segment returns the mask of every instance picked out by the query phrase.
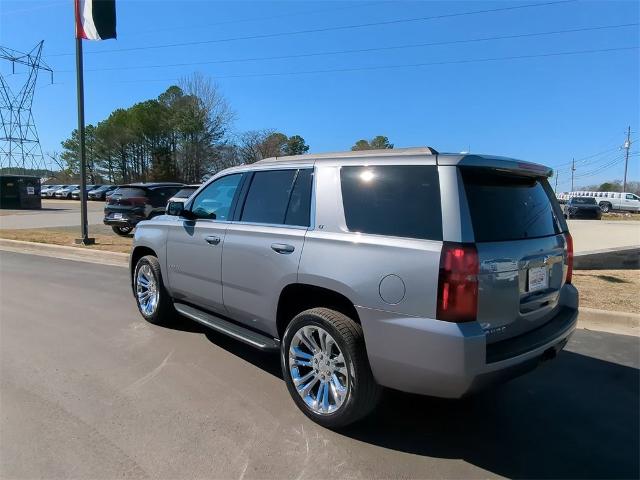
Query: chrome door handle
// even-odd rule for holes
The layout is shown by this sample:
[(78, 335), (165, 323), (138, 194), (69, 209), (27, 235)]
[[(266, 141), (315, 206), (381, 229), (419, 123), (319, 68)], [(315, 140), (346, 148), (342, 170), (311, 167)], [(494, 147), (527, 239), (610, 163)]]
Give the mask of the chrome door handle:
[(220, 238), (216, 236), (208, 236), (204, 238), (206, 242), (212, 245), (218, 245), (220, 242)]
[(292, 253), (295, 249), (294, 245), (284, 244), (275, 243), (271, 245), (271, 248), (278, 253), (283, 254), (288, 254)]

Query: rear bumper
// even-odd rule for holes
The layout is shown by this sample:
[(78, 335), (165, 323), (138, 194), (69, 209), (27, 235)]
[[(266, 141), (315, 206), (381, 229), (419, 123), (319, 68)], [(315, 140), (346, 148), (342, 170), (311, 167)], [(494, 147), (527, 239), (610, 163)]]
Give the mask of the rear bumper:
[(555, 317), (541, 327), (518, 337), (493, 344), (487, 345), (484, 332), (477, 322), (458, 324), (426, 318), (400, 317), (391, 313), (359, 307), (358, 311), (361, 319), (370, 363), (375, 379), (382, 385), (403, 391), (446, 398), (458, 398), (482, 388), (505, 381), (535, 368), (540, 361), (550, 358), (563, 348), (576, 326), (578, 309), (565, 306), (560, 308)]
[(105, 216), (103, 219), (103, 224), (111, 226), (128, 226), (132, 227), (136, 225), (140, 222), (146, 219), (146, 217), (142, 215), (138, 215), (134, 213), (122, 213), (122, 219), (115, 219), (110, 216), (114, 212), (105, 212)]

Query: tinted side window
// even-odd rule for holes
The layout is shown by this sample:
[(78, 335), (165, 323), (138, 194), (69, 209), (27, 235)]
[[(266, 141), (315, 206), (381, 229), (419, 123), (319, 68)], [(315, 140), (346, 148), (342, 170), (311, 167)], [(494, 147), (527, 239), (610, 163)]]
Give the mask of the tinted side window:
[(436, 166), (409, 165), (403, 166), (390, 165), (371, 167), (341, 167), (341, 180), (345, 217), (348, 229), (355, 232), (434, 240), (442, 240), (442, 225), (439, 180)]
[(241, 173), (224, 176), (216, 180), (211, 183), (200, 192), (193, 202), (191, 209), (192, 213), (198, 218), (224, 220), (229, 220), (230, 209), (232, 205), (235, 193), (242, 177)]
[(170, 198), (181, 188), (177, 187), (163, 187), (161, 188), (157, 188), (152, 190), (150, 197), (151, 202), (152, 206), (156, 207), (165, 206)]
[(285, 220), (285, 224), (289, 225), (302, 226), (308, 227), (310, 222), (310, 211), (313, 173), (313, 169), (303, 169), (298, 171), (293, 190), (290, 197)]
[(240, 220), (244, 222), (264, 223), (273, 224), (284, 224), (288, 204), (293, 185), (296, 170), (279, 170), (259, 171), (254, 174), (245, 202)]

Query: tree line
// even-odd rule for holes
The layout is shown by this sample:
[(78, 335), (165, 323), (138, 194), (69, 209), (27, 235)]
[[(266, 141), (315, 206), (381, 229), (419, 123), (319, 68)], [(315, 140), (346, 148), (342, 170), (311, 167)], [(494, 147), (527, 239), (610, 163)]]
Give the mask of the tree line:
[[(105, 119), (94, 125), (90, 124), (85, 127), (85, 144), (88, 182), (126, 183), (140, 181), (182, 181), (188, 183), (197, 183), (223, 169), (235, 165), (252, 163), (268, 157), (306, 154), (310, 149), (301, 135), (288, 136), (273, 129), (254, 130), (237, 134), (232, 130), (234, 112), (214, 82), (198, 74), (194, 74), (171, 86), (156, 98), (137, 103), (128, 108), (117, 108)], [(79, 133), (74, 129), (70, 137), (61, 142), (62, 151), (48, 154), (61, 171), (61, 177), (77, 177), (80, 169), (79, 154)], [(387, 137), (377, 136), (370, 140), (358, 140), (351, 150), (382, 148), (393, 148)]]

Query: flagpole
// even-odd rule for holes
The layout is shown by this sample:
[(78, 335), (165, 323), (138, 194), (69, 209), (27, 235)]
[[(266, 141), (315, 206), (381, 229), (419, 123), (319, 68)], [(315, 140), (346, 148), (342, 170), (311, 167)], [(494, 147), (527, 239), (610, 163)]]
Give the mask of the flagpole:
[(79, 148), (80, 166), (80, 175), (81, 179), (80, 192), (81, 232), (81, 238), (75, 240), (76, 244), (90, 245), (95, 243), (95, 239), (88, 236), (87, 200), (86, 181), (86, 160), (85, 137), (84, 104), (83, 58), (82, 47), (82, 38), (76, 34), (76, 62), (77, 84), (78, 125)]

